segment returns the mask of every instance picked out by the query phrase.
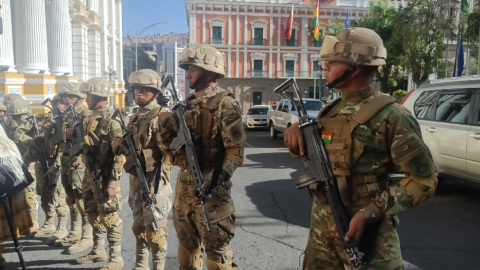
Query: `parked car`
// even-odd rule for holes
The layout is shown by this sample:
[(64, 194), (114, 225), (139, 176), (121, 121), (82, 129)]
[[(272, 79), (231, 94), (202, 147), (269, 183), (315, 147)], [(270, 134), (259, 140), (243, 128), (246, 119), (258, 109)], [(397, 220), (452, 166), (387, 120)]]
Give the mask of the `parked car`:
[(425, 82), (419, 88), (412, 92), (404, 104), (415, 116), (420, 126), (424, 141), (429, 148), (438, 171), (440, 179), (445, 178), (460, 180), (469, 180), (480, 184), (480, 83), (480, 78), (476, 76), (449, 78)]
[[(273, 111), (268, 112), (267, 116), (268, 120), (268, 126), (270, 131), (270, 135), (272, 139), (276, 139), (278, 134), (278, 133), (282, 133), (292, 124), (298, 121), (298, 114), (295, 105), (291, 104), (291, 101), (287, 99), (282, 99), (279, 103), (278, 107)], [(314, 99), (308, 98), (304, 98), (303, 102), (309, 116), (309, 117), (314, 118), (317, 116), (320, 110), (324, 105), (321, 101)], [(296, 102), (299, 101), (295, 98)]]
[(266, 129), (268, 127), (267, 114), (271, 109), (272, 108), (268, 105), (255, 105), (248, 110), (246, 117), (245, 123), (246, 129), (247, 131), (251, 129), (258, 128), (262, 128)]

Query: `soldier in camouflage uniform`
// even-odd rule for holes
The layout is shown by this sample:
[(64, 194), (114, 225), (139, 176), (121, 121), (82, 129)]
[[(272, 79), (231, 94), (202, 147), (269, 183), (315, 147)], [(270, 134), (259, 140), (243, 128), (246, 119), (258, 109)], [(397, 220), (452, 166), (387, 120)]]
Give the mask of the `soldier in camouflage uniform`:
[[(321, 110), (317, 118), (322, 127), (322, 136), (343, 202), (351, 216), (350, 228), (346, 236), (346, 242), (354, 238), (360, 242), (360, 247), (366, 254), (366, 264), (359, 269), (403, 269), (403, 262), (397, 233), (395, 229), (398, 214), (424, 201), (433, 195), (436, 189), (437, 177), (436, 169), (428, 150), (422, 139), (419, 126), (412, 114), (401, 105), (395, 103), (392, 97), (383, 95), (372, 85), (373, 77), (379, 66), (385, 65), (386, 51), (380, 36), (370, 29), (360, 28), (345, 29), (335, 37), (327, 37), (324, 42), (320, 54), (324, 64), (325, 75), (329, 88), (334, 87), (342, 91), (342, 98), (332, 102)], [(326, 201), (323, 185), (314, 184), (309, 187), (314, 195), (310, 233), (303, 268), (308, 270), (327, 269), (352, 269), (341, 242), (337, 237), (335, 226), (330, 207)], [(285, 132), (285, 142), (293, 155), (304, 155), (303, 135), (297, 122)], [(395, 168), (406, 175), (397, 185), (389, 186), (389, 176)]]
[[(132, 116), (127, 128), (132, 134), (137, 153), (129, 153), (124, 140), (117, 140), (114, 147), (119, 152), (138, 155), (145, 170), (145, 176), (150, 188), (150, 194), (155, 199), (153, 207), (159, 228), (155, 229), (152, 215), (143, 198), (143, 190), (139, 179), (134, 170), (127, 171), (130, 175), (130, 181), (129, 204), (133, 212), (134, 223), (132, 228), (136, 241), (136, 259), (135, 270), (145, 270), (149, 269), (148, 265), (149, 249), (152, 253), (153, 269), (158, 270), (164, 269), (167, 252), (167, 218), (172, 206), (173, 193), (170, 183), (170, 174), (172, 166), (168, 156), (164, 154), (164, 150), (160, 144), (160, 137), (158, 119), (160, 113), (166, 111), (164, 107), (157, 104), (157, 96), (162, 95), (161, 86), (162, 82), (160, 77), (154, 70), (144, 69), (132, 73), (129, 78), (129, 84), (134, 90), (136, 102), (140, 106), (137, 112)], [(157, 185), (159, 190), (154, 190)]]
[[(13, 140), (13, 133), (18, 126), (18, 123), (14, 120), (13, 120), (12, 116), (8, 115), (8, 112), (7, 113), (5, 120), (5, 124), (6, 134), (9, 138), (9, 139)], [(3, 100), (3, 104), (7, 110), (8, 111), (8, 103), (9, 104), (15, 100), (24, 100), (21, 95), (15, 94), (8, 94)]]
[[(206, 267), (210, 270), (232, 270), (237, 265), (233, 262), (234, 253), (228, 244), (234, 236), (235, 210), (231, 194), (232, 183), (231, 178), (235, 170), (243, 164), (244, 154), (243, 142), (247, 139), (242, 126), (240, 106), (231, 93), (227, 92), (217, 84), (216, 80), (225, 77), (224, 60), (220, 52), (210, 46), (193, 49), (184, 49), (180, 58), (179, 66), (187, 71), (187, 79), (195, 91), (187, 98), (190, 102), (185, 113), (187, 123), (195, 139), (196, 147), (199, 151), (199, 160), (204, 181), (204, 188), (211, 189), (212, 197), (206, 201), (206, 209), (211, 220), (212, 231), (208, 232), (202, 208), (195, 194), (195, 187), (192, 176), (188, 169), (188, 160), (184, 153), (175, 154), (171, 152), (173, 163), (181, 168), (177, 180), (173, 217), (179, 243), (178, 254), (180, 269), (189, 270), (200, 270), (203, 266), (203, 256), (202, 243), (206, 253)], [(165, 113), (161, 115), (162, 131), (162, 139), (166, 149), (176, 135), (174, 131), (177, 124), (172, 113)], [(211, 179), (217, 169), (219, 174), (218, 179)]]
[[(34, 165), (37, 185), (36, 188), (37, 192), (41, 197), (41, 206), (45, 213), (46, 219), (42, 227), (36, 232), (35, 237), (42, 236), (49, 234), (54, 234), (53, 238), (58, 239), (66, 237), (67, 233), (66, 227), (69, 211), (65, 201), (66, 197), (65, 191), (60, 181), (52, 188), (50, 179), (43, 177), (46, 173), (43, 168), (39, 160)], [(37, 153), (37, 148), (34, 143), (35, 129), (32, 117), (20, 123), (14, 134), (15, 142), (22, 148), (27, 148), (24, 158), (25, 164), (30, 164)], [(48, 158), (49, 165), (53, 163), (55, 159), (60, 158), (57, 154), (56, 147), (50, 143), (48, 139), (54, 125), (52, 113), (47, 114), (40, 114), (37, 118), (40, 135), (47, 134), (44, 145)], [(55, 216), (58, 212), (59, 223), (57, 229), (55, 226)], [(46, 243), (54, 243), (50, 239)]]
[[(84, 203), (82, 197), (82, 180), (84, 173), (85, 167), (80, 157), (74, 162), (68, 151), (67, 142), (75, 143), (75, 138), (73, 138), (73, 127), (74, 121), (71, 113), (66, 112), (63, 119), (64, 127), (64, 136), (63, 141), (58, 146), (61, 155), (60, 164), (53, 164), (56, 168), (60, 167), (62, 182), (67, 195), (67, 204), (70, 209), (71, 225), (70, 234), (63, 239), (55, 242), (55, 245), (64, 246), (70, 246), (67, 250), (67, 254), (74, 254), (85, 250), (93, 246), (92, 228), (87, 218), (84, 207)], [(57, 92), (66, 106), (73, 105), (80, 121), (84, 121), (91, 113), (83, 103), (85, 95), (79, 92), (78, 85), (74, 83), (68, 83), (60, 85)]]
[[(85, 164), (90, 164), (85, 171), (82, 187), (83, 200), (88, 219), (93, 228), (94, 245), (90, 253), (77, 259), (79, 264), (107, 261), (108, 257), (105, 250), (105, 238), (107, 238), (110, 249), (110, 260), (101, 270), (118, 270), (123, 268), (124, 262), (121, 253), (121, 241), (123, 229), (123, 223), (119, 215), (122, 208), (122, 198), (120, 184), (120, 180), (123, 170), (125, 159), (124, 155), (115, 156), (112, 150), (111, 143), (114, 138), (121, 138), (122, 132), (120, 124), (111, 118), (113, 111), (109, 106), (108, 97), (114, 97), (110, 82), (104, 78), (94, 78), (80, 85), (80, 92), (86, 94), (86, 101), (92, 113), (84, 120), (83, 124), (85, 135), (84, 153), (83, 158)], [(94, 170), (97, 179), (93, 179), (90, 169)]]
[(30, 214), (33, 222), (33, 226), (28, 234), (33, 235), (39, 230), (38, 217), (38, 202), (36, 196), (36, 185), (37, 187), (35, 172), (35, 163), (28, 160), (30, 149), (37, 148), (32, 140), (25, 139), (21, 136), (16, 135), (16, 131), (20, 125), (24, 125), (31, 112), (28, 107), (28, 102), (22, 99), (15, 98), (7, 103), (7, 113), (16, 124), (10, 124), (9, 129), (14, 142), (16, 143), (28, 169), (35, 181), (25, 189), (27, 202), (30, 208)]

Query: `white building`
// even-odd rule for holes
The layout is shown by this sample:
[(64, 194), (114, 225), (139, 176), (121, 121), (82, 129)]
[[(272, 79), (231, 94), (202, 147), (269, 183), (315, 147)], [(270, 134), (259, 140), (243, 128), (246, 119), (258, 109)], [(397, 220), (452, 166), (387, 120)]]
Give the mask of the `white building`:
[(179, 47), (177, 42), (162, 42), (163, 46), (162, 45), (163, 67), (163, 73), (166, 75), (172, 75), (175, 82), (175, 86), (177, 90), (179, 98), (182, 99), (189, 95), (190, 92), (188, 86), (188, 82), (186, 81), (185, 74), (186, 73), (183, 69), (179, 68), (178, 63), (180, 56), (184, 49)]
[(115, 75), (111, 76), (112, 82), (115, 93), (112, 103), (124, 106), (123, 58), (121, 37), (122, 29), (122, 5), (121, 0), (2, 0), (0, 14), (3, 20), (3, 33), (0, 37), (0, 98), (10, 93), (17, 93), (23, 95), (27, 100), (32, 102), (33, 108), (39, 110), (44, 109), (39, 105), (46, 97), (52, 97), (56, 92), (58, 85), (71, 81), (83, 82), (95, 77), (104, 76), (106, 72), (115, 71)]

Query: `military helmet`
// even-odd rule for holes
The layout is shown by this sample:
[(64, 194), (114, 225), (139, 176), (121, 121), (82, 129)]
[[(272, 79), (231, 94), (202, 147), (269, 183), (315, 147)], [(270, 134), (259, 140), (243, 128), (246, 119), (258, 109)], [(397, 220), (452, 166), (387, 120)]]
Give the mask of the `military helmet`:
[(162, 93), (162, 87), (161, 89), (162, 81), (162, 80), (159, 74), (153, 70), (149, 69), (141, 69), (143, 70), (136, 71), (130, 74), (128, 82), (132, 88), (137, 86), (141, 86), (153, 88), (161, 93)]
[(52, 98), (51, 103), (59, 103), (57, 102), (63, 103), (62, 97), (58, 94), (57, 94)]
[(14, 100), (24, 100), (22, 96), (21, 95), (12, 93), (13, 94), (9, 94), (4, 97), (3, 102), (4, 105), (8, 105), (8, 103), (12, 102)]
[(224, 78), (225, 76), (225, 62), (222, 54), (216, 49), (212, 47), (206, 46), (193, 49), (187, 48), (184, 49), (180, 57), (179, 63), (179, 67), (185, 70), (188, 70), (188, 66), (191, 65), (197, 66), (209, 71), (213, 72), (217, 74), (217, 79)]
[(353, 65), (376, 66), (382, 66), (386, 64), (387, 52), (382, 40), (380, 36), (373, 30), (365, 28), (356, 27), (344, 30), (335, 36), (325, 36), (320, 53), (321, 61), (338, 61)]
[(77, 83), (70, 82), (68, 83), (62, 84), (58, 87), (57, 92), (60, 96), (60, 97), (64, 97), (62, 96), (68, 94), (74, 95), (80, 98), (85, 98), (85, 94), (81, 93), (79, 90), (79, 84)]
[(98, 78), (93, 78), (87, 81), (88, 82), (83, 82), (80, 87), (79, 90), (82, 94), (89, 94), (102, 97), (110, 97), (114, 96), (114, 93), (112, 89), (111, 84), (106, 78), (100, 77), (96, 77)]
[(12, 101), (7, 104), (7, 113), (10, 115), (20, 115), (29, 113), (28, 102), (22, 99), (20, 100), (17, 99)]

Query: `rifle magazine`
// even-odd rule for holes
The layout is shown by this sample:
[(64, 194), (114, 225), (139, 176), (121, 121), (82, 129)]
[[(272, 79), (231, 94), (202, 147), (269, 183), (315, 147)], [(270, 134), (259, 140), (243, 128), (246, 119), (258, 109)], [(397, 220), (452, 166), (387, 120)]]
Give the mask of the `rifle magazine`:
[(319, 181), (315, 179), (315, 178), (312, 172), (309, 167), (305, 167), (301, 169), (290, 174), (297, 189), (299, 189), (307, 187), (312, 184)]

